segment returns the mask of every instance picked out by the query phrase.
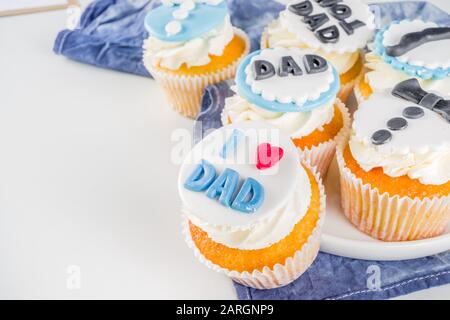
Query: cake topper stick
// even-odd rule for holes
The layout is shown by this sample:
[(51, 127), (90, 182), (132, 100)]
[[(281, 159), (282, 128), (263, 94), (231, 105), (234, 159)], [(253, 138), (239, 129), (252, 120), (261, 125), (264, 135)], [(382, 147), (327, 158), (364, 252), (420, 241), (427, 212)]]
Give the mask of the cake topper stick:
[(404, 54), (409, 51), (422, 45), (429, 42), (450, 39), (450, 27), (436, 27), (434, 28), (427, 28), (421, 31), (409, 33), (402, 36), (399, 43), (395, 45), (386, 47), (386, 53), (390, 56), (396, 57)]
[(392, 91), (392, 95), (417, 104), (423, 107), (431, 110), (443, 117), (446, 121), (450, 123), (450, 100), (446, 100), (436, 94), (430, 93), (422, 89), (417, 79), (412, 78), (397, 84)]

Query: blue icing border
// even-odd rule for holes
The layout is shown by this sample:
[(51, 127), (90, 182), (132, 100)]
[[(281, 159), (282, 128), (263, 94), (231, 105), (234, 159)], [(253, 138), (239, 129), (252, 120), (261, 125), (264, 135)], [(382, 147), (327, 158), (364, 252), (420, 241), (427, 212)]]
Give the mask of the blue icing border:
[[(439, 68), (431, 69), (426, 67), (420, 66), (411, 65), (411, 64), (399, 61), (396, 57), (389, 56), (386, 52), (386, 50), (383, 44), (384, 34), (393, 24), (398, 24), (402, 21), (395, 21), (390, 24), (380, 29), (378, 33), (376, 34), (374, 42), (374, 52), (380, 56), (386, 63), (390, 64), (393, 68), (404, 72), (410, 76), (417, 77), (427, 80), (429, 79), (436, 80), (442, 79), (450, 76), (450, 68)], [(405, 20), (412, 21), (407, 19)]]
[[(275, 101), (270, 101), (266, 100), (260, 95), (254, 93), (246, 82), (246, 74), (245, 70), (253, 57), (262, 51), (258, 50), (247, 56), (240, 64), (237, 71), (235, 80), (239, 95), (250, 103), (270, 111), (279, 112), (308, 112), (323, 105), (328, 101), (335, 98), (340, 88), (340, 81), (339, 76), (335, 68), (330, 65), (333, 69), (334, 80), (328, 91), (324, 92), (315, 100), (307, 100), (301, 107), (294, 103), (282, 103)], [(264, 50), (270, 50), (269, 48)]]
[(225, 18), (228, 13), (228, 8), (225, 0), (217, 5), (210, 5), (202, 3), (195, 3), (195, 8), (189, 11), (189, 15), (186, 19), (178, 20), (182, 25), (182, 30), (177, 34), (169, 36), (164, 29), (169, 22), (176, 20), (172, 15), (175, 10), (179, 9), (180, 5), (166, 6), (162, 5), (148, 12), (144, 22), (146, 30), (153, 36), (163, 41), (174, 42), (184, 42), (200, 36), (208, 32), (223, 23)]

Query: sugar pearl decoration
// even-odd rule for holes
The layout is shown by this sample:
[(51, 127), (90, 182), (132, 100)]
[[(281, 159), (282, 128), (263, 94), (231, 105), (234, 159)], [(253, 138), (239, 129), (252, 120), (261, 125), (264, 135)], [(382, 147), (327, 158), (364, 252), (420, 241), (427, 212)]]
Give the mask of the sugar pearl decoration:
[(182, 27), (181, 23), (178, 21), (175, 20), (170, 22), (165, 26), (165, 31), (166, 31), (168, 35), (175, 35), (179, 33), (181, 31)]
[(187, 0), (182, 3), (181, 3), (180, 7), (181, 9), (189, 11), (194, 9), (195, 7), (195, 2), (191, 0)]
[(172, 15), (175, 19), (182, 20), (186, 19), (189, 15), (189, 11), (185, 10), (181, 8), (174, 11), (173, 11)]

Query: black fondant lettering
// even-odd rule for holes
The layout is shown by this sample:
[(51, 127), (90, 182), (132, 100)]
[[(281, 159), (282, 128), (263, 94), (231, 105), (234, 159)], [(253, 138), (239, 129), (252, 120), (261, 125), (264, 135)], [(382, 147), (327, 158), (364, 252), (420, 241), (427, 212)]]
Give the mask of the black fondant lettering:
[(303, 74), (302, 70), (295, 61), (292, 56), (282, 56), (280, 66), (278, 74), (281, 77), (285, 77), (291, 74), (294, 76), (299, 76)]
[(310, 1), (305, 1), (295, 4), (289, 5), (288, 9), (292, 12), (297, 15), (303, 16), (307, 16), (312, 13), (313, 9), (313, 7)]
[(320, 41), (324, 43), (336, 43), (339, 39), (339, 31), (337, 27), (333, 25), (322, 29), (317, 31), (316, 34)]
[(338, 4), (333, 6), (329, 9), (330, 14), (335, 18), (339, 20), (344, 20), (350, 17), (352, 13), (352, 11), (350, 7), (346, 5), (342, 4)]
[(310, 30), (315, 31), (327, 22), (329, 21), (329, 17), (324, 13), (319, 14), (306, 16), (303, 19), (303, 23), (304, 21), (307, 25), (308, 24)]
[(315, 55), (308, 54), (304, 56), (304, 63), (306, 71), (309, 74), (313, 74), (323, 72), (327, 70), (328, 68), (328, 64), (326, 60), (322, 57), (317, 55)]
[(322, 7), (329, 7), (334, 5), (340, 2), (342, 2), (342, 0), (314, 0)]
[(254, 76), (255, 80), (262, 80), (270, 78), (276, 74), (273, 64), (268, 61), (264, 60), (258, 60), (254, 61), (253, 66)]
[(339, 24), (348, 35), (350, 35), (354, 33), (354, 30), (365, 25), (366, 24), (361, 21), (356, 19), (356, 20), (351, 21), (353, 22), (340, 21)]

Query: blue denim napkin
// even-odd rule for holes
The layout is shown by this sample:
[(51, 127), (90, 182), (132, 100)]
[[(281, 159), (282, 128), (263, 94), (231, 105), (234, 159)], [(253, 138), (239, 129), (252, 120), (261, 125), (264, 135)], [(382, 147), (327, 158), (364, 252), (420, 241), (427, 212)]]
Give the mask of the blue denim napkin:
[[(59, 33), (54, 44), (54, 52), (65, 56), (71, 59), (101, 67), (151, 77), (142, 63), (142, 42), (148, 35), (144, 27), (143, 21), (147, 11), (160, 4), (158, 0), (97, 0), (92, 2), (82, 14), (78, 27), (74, 30), (64, 30)], [(247, 32), (252, 42), (252, 50), (259, 48), (259, 38), (264, 27), (285, 7), (274, 0), (227, 0), (231, 14), (233, 24)], [(448, 15), (429, 3), (410, 1), (401, 3), (385, 3), (372, 6), (378, 18), (378, 26), (392, 21), (419, 16), (426, 20), (432, 20), (442, 24), (449, 24)]]
[[(234, 283), (239, 299), (385, 299), (436, 286), (450, 283), (450, 250), (448, 252), (433, 256), (419, 259), (399, 261), (370, 261), (345, 258), (321, 252), (311, 267), (298, 279), (292, 283), (282, 288), (267, 290), (258, 290)], [(224, 103), (225, 98), (233, 94), (227, 81), (219, 84), (208, 87), (202, 101), (202, 107), (194, 126), (194, 143), (198, 142), (211, 131), (222, 126), (220, 116)]]
[[(282, 288), (270, 290), (257, 290), (235, 284), (238, 299), (385, 299), (444, 284), (450, 283), (450, 252), (421, 259), (393, 262), (380, 262), (357, 260), (321, 253), (309, 270), (293, 283)], [(55, 42), (54, 52), (75, 60), (97, 66), (146, 76), (150, 76), (142, 64), (142, 42), (148, 35), (143, 26), (143, 20), (147, 11), (159, 3), (155, 0), (98, 0), (91, 3), (82, 15), (78, 28), (74, 30), (64, 30), (59, 33)], [(272, 0), (228, 0), (233, 24), (247, 32), (252, 41), (252, 49), (259, 48), (259, 38), (264, 26), (275, 17), (284, 6)], [(377, 25), (381, 26), (395, 20), (418, 17), (445, 25), (450, 25), (450, 18), (446, 13), (426, 2), (409, 1), (398, 3), (387, 3), (371, 5), (371, 9), (375, 12)], [(220, 115), (225, 97), (231, 94), (228, 82), (207, 87), (202, 104), (202, 110), (195, 124), (195, 137), (197, 141), (210, 129), (220, 127)]]

